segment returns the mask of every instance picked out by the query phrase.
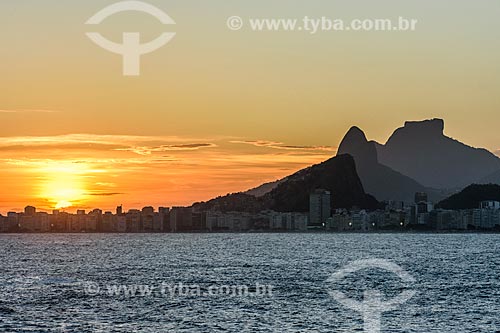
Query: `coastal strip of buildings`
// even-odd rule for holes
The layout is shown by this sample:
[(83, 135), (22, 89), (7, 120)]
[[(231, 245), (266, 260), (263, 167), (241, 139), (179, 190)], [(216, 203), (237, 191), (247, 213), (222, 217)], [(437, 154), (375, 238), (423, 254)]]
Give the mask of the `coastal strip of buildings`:
[(500, 230), (500, 201), (482, 201), (476, 209), (456, 210), (435, 209), (434, 204), (428, 201), (427, 193), (417, 192), (413, 203), (407, 203), (400, 201), (393, 201), (385, 202), (385, 209), (370, 211), (355, 209), (337, 209), (332, 212), (329, 205), (330, 199), (330, 192), (323, 190), (316, 190), (310, 197), (310, 207), (308, 228), (321, 228), (334, 231), (368, 231), (399, 230), (444, 231), (455, 231), (476, 230), (483, 231)]
[(93, 233), (97, 232), (110, 233), (161, 233), (194, 232), (304, 232), (310, 230), (320, 230), (342, 232), (366, 232), (416, 230), (429, 231), (453, 231), (476, 230), (485, 231), (500, 230), (500, 201), (483, 201), (476, 209), (460, 210), (451, 210), (435, 209), (433, 204), (428, 202), (426, 193), (416, 193), (414, 202), (409, 204), (395, 201), (387, 202), (384, 209), (369, 211), (358, 209), (331, 209), (330, 192), (319, 189), (310, 194), (309, 213), (264, 211), (257, 213), (206, 211), (197, 211), (190, 207), (160, 207), (157, 211), (152, 207), (145, 207), (141, 210), (131, 209), (126, 212), (119, 205), (114, 213), (97, 209), (88, 212), (80, 210), (73, 214), (55, 210), (51, 214), (37, 211), (35, 207), (27, 206), (22, 213), (10, 212), (5, 216), (0, 215), (0, 233), (80, 233), (84, 232)]
[(0, 232), (6, 233), (11, 232), (25, 232), (42, 233), (53, 232), (66, 233), (97, 232), (128, 233), (164, 233), (187, 232), (242, 232), (254, 230), (259, 231), (305, 231), (307, 227), (308, 215), (303, 213), (280, 213), (272, 211), (265, 211), (255, 214), (236, 212), (225, 213), (217, 212), (196, 212), (191, 208), (187, 207), (159, 208), (157, 212), (151, 207), (145, 207), (141, 210), (134, 209), (124, 212), (121, 206), (117, 207), (115, 214), (97, 209), (87, 212), (79, 209), (76, 214), (72, 214), (55, 210), (50, 214), (43, 212), (37, 212), (35, 207), (27, 206), (22, 213), (9, 212), (6, 216), (0, 216)]

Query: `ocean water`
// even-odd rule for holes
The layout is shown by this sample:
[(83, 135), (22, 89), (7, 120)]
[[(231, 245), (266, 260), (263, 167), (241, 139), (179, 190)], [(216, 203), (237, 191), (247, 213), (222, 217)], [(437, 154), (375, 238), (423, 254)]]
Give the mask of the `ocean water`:
[[(260, 332), (363, 332), (364, 319), (361, 312), (345, 307), (330, 295), (329, 291), (337, 290), (362, 303), (365, 289), (377, 289), (382, 293), (384, 302), (408, 289), (417, 292), (410, 300), (380, 315), (381, 332), (500, 332), (500, 235), (476, 234), (137, 234), (131, 235), (83, 234), (51, 235), (0, 235), (0, 332)], [(361, 259), (378, 259), (395, 264), (414, 278), (413, 282), (403, 281), (395, 274), (380, 268), (364, 269), (347, 275), (340, 281), (332, 282), (329, 278), (350, 263)], [(133, 288), (146, 285), (152, 293), (115, 293), (116, 288)], [(249, 293), (227, 294), (224, 287), (248, 286)], [(255, 295), (261, 286), (273, 286), (265, 293)]]

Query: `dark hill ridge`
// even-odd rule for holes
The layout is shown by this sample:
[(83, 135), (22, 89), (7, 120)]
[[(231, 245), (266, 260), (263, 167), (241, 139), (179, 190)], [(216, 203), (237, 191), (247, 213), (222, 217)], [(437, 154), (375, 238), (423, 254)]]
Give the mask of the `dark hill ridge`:
[(257, 187), (251, 189), (243, 193), (248, 194), (256, 197), (260, 197), (263, 196), (271, 191), (275, 188), (281, 183), (287, 179), (285, 178), (271, 182), (268, 182), (261, 185)]
[(269, 192), (258, 198), (249, 194), (241, 193), (232, 194), (201, 203), (197, 203), (192, 206), (198, 210), (237, 211), (256, 212), (261, 210), (270, 209), (281, 212), (307, 212), (309, 208), (309, 194), (319, 188), (330, 190), (333, 208), (350, 208), (355, 206), (368, 209), (374, 209), (378, 207), (378, 203), (375, 198), (365, 193), (362, 183), (357, 174), (354, 159), (348, 155), (340, 155), (319, 164), (311, 166), (283, 179)]
[(377, 150), (374, 142), (369, 142), (363, 132), (357, 127), (352, 127), (346, 134), (341, 143), (338, 150), (338, 154), (349, 154), (353, 156), (355, 160), (358, 174), (367, 193), (374, 195), (379, 200), (394, 200), (412, 202), (416, 192), (427, 192), (432, 200), (440, 199), (438, 192), (425, 187), (414, 180), (378, 162)]
[(467, 187), (459, 193), (455, 194), (444, 200), (440, 202), (437, 206), (439, 208), (456, 210), (465, 209), (473, 209), (478, 208), (481, 201), (500, 201), (500, 186), (496, 184), (488, 184), (484, 185), (474, 184)]
[(263, 197), (272, 202), (271, 208), (277, 211), (294, 211), (305, 212), (309, 210), (309, 194), (319, 188), (325, 189), (331, 192), (332, 202), (332, 208), (350, 208), (355, 206), (372, 209), (378, 206), (377, 200), (371, 196), (366, 194), (361, 181), (357, 174), (354, 159), (349, 155), (339, 155), (324, 162), (302, 170), (287, 178), (287, 180), (281, 183), (273, 190)]
[(472, 183), (476, 183), (500, 170), (500, 158), (485, 149), (474, 148), (444, 135), (444, 121), (440, 119), (406, 122), (404, 126), (394, 132), (385, 145), (376, 144), (379, 162), (415, 180), (424, 186), (442, 189), (462, 188)]

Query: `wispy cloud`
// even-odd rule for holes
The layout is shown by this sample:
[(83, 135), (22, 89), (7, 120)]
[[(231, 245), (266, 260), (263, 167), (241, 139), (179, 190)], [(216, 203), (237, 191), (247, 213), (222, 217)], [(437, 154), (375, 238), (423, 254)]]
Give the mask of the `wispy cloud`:
[(244, 141), (234, 140), (230, 143), (239, 144), (245, 144), (252, 145), (258, 147), (265, 147), (274, 149), (289, 150), (296, 150), (319, 151), (324, 151), (333, 152), (337, 150), (337, 147), (327, 146), (320, 146), (298, 145), (288, 145), (281, 142), (268, 141), (262, 140), (246, 140)]
[(39, 153), (43, 150), (63, 150), (67, 152), (74, 151), (117, 151), (132, 152), (136, 154), (144, 156), (159, 152), (176, 151), (189, 151), (217, 147), (216, 143), (206, 142), (200, 142), (196, 139), (182, 138), (175, 136), (147, 136), (113, 135), (79, 134), (67, 134), (69, 135), (47, 136), (7, 137), (0, 139), (0, 151), (20, 151), (34, 149)]
[(114, 149), (117, 151), (130, 151), (140, 155), (150, 155), (153, 153), (158, 152), (177, 151), (181, 151), (198, 150), (204, 148), (213, 148), (218, 146), (212, 143), (190, 143), (188, 144), (164, 145), (154, 147), (142, 146), (134, 147), (120, 148)]
[(184, 138), (176, 136), (145, 136), (123, 135), (110, 135), (88, 134), (65, 134), (67, 135), (43, 136), (20, 136), (6, 137), (2, 138), (0, 145), (5, 146), (15, 144), (31, 145), (50, 144), (69, 144), (73, 143), (100, 144), (120, 144), (125, 145), (143, 143), (155, 144), (160, 143), (182, 144), (196, 140), (191, 138)]
[(114, 183), (104, 182), (99, 182), (95, 183), (95, 185), (103, 187), (114, 187), (118, 186)]
[(132, 152), (139, 155), (146, 156), (155, 153), (178, 151), (192, 151), (210, 148), (216, 148), (228, 143), (233, 144), (242, 144), (262, 148), (267, 148), (281, 150), (330, 153), (335, 152), (337, 148), (332, 146), (316, 145), (296, 145), (286, 144), (282, 142), (261, 140), (230, 140), (230, 138), (195, 138), (172, 136), (144, 136), (120, 135), (76, 134), (67, 134), (69, 135), (43, 136), (5, 137), (0, 140), (0, 151), (16, 150), (17, 151), (34, 148), (38, 151), (42, 150), (61, 149), (66, 151), (77, 150), (114, 151)]
[(88, 193), (88, 195), (93, 196), (102, 196), (107, 197), (111, 196), (122, 195), (126, 193), (110, 192), (90, 192), (92, 193)]

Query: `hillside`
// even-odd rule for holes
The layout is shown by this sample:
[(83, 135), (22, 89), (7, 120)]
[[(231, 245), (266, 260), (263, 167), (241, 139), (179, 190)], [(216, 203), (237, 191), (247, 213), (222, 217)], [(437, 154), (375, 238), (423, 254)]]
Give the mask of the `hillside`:
[(437, 207), (439, 208), (456, 210), (465, 209), (471, 209), (478, 208), (481, 201), (487, 201), (491, 200), (496, 201), (500, 201), (500, 185), (494, 184), (487, 184), (485, 185), (475, 184), (467, 187), (459, 193), (455, 194), (444, 200), (438, 203)]
[(374, 209), (378, 207), (378, 203), (375, 198), (365, 193), (361, 182), (356, 171), (354, 159), (349, 155), (339, 155), (319, 164), (311, 166), (285, 178), (274, 188), (269, 192), (259, 197), (243, 193), (237, 193), (213, 199), (207, 202), (197, 203), (192, 206), (197, 210), (242, 211), (253, 212), (268, 209), (283, 212), (307, 212), (309, 208), (309, 194), (319, 188), (331, 191), (332, 208), (350, 208), (355, 206), (361, 208)]

